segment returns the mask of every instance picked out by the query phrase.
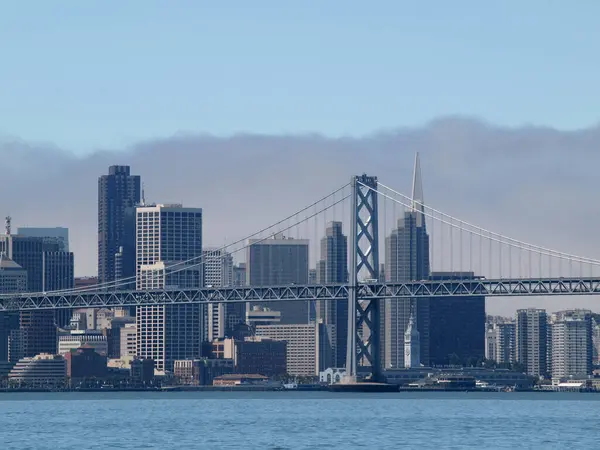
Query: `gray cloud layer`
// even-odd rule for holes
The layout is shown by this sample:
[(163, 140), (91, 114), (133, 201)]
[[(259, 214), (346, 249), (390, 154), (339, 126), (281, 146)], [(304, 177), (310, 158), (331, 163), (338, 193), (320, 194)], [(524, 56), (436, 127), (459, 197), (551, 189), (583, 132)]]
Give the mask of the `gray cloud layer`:
[[(597, 203), (598, 180), (597, 173), (600, 162), (600, 127), (568, 132), (536, 127), (502, 128), (466, 118), (443, 118), (423, 127), (392, 130), (357, 139), (347, 138), (332, 139), (317, 135), (268, 136), (244, 135), (222, 138), (205, 135), (180, 135), (171, 138), (142, 142), (125, 151), (101, 151), (83, 158), (77, 158), (52, 146), (5, 139), (0, 141), (0, 156), (3, 162), (1, 213), (12, 215), (14, 226), (69, 226), (71, 234), (71, 247), (76, 253), (78, 275), (96, 274), (97, 179), (112, 164), (130, 164), (134, 173), (142, 175), (148, 201), (177, 202), (205, 208), (205, 244), (220, 245), (225, 238), (240, 237), (273, 222), (333, 190), (348, 181), (351, 175), (365, 172), (377, 175), (382, 182), (409, 194), (414, 153), (421, 152), (426, 203), (451, 214), (509, 236), (571, 253), (600, 258), (600, 243), (597, 238), (600, 213)], [(488, 300), (489, 312), (511, 314), (516, 307), (535, 305), (553, 310), (575, 305), (595, 308), (597, 299), (590, 298), (565, 301), (560, 299)]]

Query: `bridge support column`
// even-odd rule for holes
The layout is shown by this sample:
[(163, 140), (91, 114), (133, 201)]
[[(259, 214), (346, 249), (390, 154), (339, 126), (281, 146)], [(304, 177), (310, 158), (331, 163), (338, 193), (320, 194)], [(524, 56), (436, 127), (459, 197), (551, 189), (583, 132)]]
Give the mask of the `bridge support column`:
[(364, 174), (360, 176), (354, 176), (351, 180), (352, 194), (350, 243), (349, 248), (350, 256), (349, 279), (348, 318), (348, 337), (346, 361), (347, 376), (350, 381), (356, 380), (357, 370), (360, 365), (369, 366), (371, 377), (374, 381), (381, 381), (380, 336), (380, 317), (379, 300), (362, 300), (357, 296), (359, 282), (364, 282), (370, 280), (379, 280), (379, 248), (377, 186), (377, 178)]

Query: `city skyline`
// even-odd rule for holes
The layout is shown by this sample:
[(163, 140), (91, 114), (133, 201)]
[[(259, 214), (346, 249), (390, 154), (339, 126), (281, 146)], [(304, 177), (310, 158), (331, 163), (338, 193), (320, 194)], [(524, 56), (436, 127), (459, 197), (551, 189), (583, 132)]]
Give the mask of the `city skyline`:
[[(424, 181), (428, 195), (427, 205), (444, 205), (443, 210), (496, 231), (538, 244), (588, 256), (600, 253), (599, 243), (593, 239), (594, 218), (598, 214), (593, 210), (571, 212), (572, 217), (582, 216), (588, 220), (570, 221), (568, 215), (547, 214), (551, 207), (547, 199), (565, 199), (561, 207), (567, 212), (574, 207), (565, 200), (578, 194), (584, 200), (592, 191), (593, 176), (588, 174), (592, 164), (579, 169), (583, 177), (571, 171), (556, 172), (556, 168), (563, 164), (567, 153), (549, 152), (543, 161), (535, 161), (535, 154), (545, 154), (542, 146), (532, 145), (527, 154), (517, 138), (528, 130), (504, 130), (466, 119), (456, 119), (436, 123), (426, 129), (405, 131), (389, 137), (381, 136), (365, 141), (361, 145), (380, 143), (363, 166), (373, 166), (380, 178), (400, 180), (392, 186), (404, 192), (409, 192), (414, 149), (420, 149), (425, 170)], [(274, 221), (279, 218), (268, 205), (273, 203), (288, 206), (290, 211), (319, 197), (325, 188), (347, 182), (347, 170), (360, 173), (363, 162), (359, 155), (364, 150), (353, 149), (356, 161), (351, 162), (333, 157), (345, 147), (340, 144), (323, 165), (311, 162), (312, 155), (334, 143), (323, 139), (313, 140), (306, 148), (307, 158), (298, 159), (298, 153), (281, 153), (271, 149), (272, 143), (284, 138), (264, 137), (266, 144), (264, 152), (272, 157), (265, 166), (252, 168), (252, 161), (240, 147), (246, 140), (236, 141), (207, 140), (209, 147), (198, 155), (191, 146), (197, 139), (174, 141), (155, 148), (148, 147), (126, 157), (133, 163), (132, 170), (146, 181), (146, 195), (151, 201), (184, 198), (186, 204), (203, 207), (207, 212), (205, 231), (207, 245), (221, 246), (226, 237), (229, 242), (264, 226), (268, 219)], [(81, 159), (74, 162), (58, 157), (56, 167), (39, 175), (47, 184), (45, 192), (35, 193), (28, 189), (18, 193), (22, 205), (31, 200), (36, 208), (26, 210), (6, 199), (15, 226), (65, 226), (70, 228), (72, 246), (76, 256), (76, 276), (95, 274), (95, 251), (90, 246), (88, 222), (96, 220), (96, 211), (89, 212), (89, 200), (81, 199), (84, 194), (95, 197), (96, 184), (89, 180), (106, 172), (106, 166), (97, 167), (96, 159)], [(186, 188), (194, 176), (187, 166), (175, 166), (168, 159), (167, 148), (174, 150), (178, 160), (201, 160), (211, 148), (218, 149), (227, 142), (233, 144), (234, 157), (252, 170), (234, 168), (225, 177), (223, 196), (198, 195)], [(560, 300), (531, 299), (514, 305), (503, 302), (487, 302), (490, 313), (511, 314), (516, 308), (532, 306), (560, 309)], [(574, 153), (593, 161), (598, 157), (589, 148), (588, 133), (570, 134)], [(261, 183), (245, 184), (250, 173), (272, 173), (276, 175), (270, 175), (280, 187), (277, 192), (264, 192)], [(255, 196), (267, 196), (268, 202), (262, 202), (260, 220), (250, 213), (253, 209), (237, 191), (243, 187)], [(81, 171), (67, 175), (82, 189), (65, 191), (65, 183), (54, 179), (59, 174), (64, 177), (62, 164), (80, 164)], [(324, 187), (309, 185), (300, 193), (293, 189), (303, 172), (309, 172), (323, 180)], [(49, 211), (36, 200), (52, 193), (66, 199), (65, 206), (55, 204)], [(232, 214), (246, 214), (244, 229), (230, 226)], [(532, 139), (542, 142), (553, 135), (550, 131), (530, 130)], [(485, 164), (474, 158), (481, 147), (494, 162)], [(596, 310), (593, 299), (576, 299), (575, 305)], [(276, 174), (293, 160), (300, 172)], [(522, 222), (510, 210), (527, 208), (527, 222)], [(109, 165), (122, 162), (113, 153), (99, 159)], [(422, 144), (435, 136), (442, 141), (439, 148)], [(530, 155), (526, 161), (516, 166), (512, 161), (520, 153)], [(215, 177), (208, 171), (199, 181), (201, 187)], [(465, 133), (463, 148), (458, 147), (455, 134)], [(489, 153), (495, 148), (503, 148), (506, 142), (509, 154)], [(259, 137), (249, 138), (251, 151), (260, 142)], [(469, 201), (461, 201), (458, 194), (470, 191)], [(210, 159), (219, 165), (219, 154), (210, 152)], [(71, 203), (81, 204), (81, 208), (64, 208)], [(540, 164), (545, 168), (542, 172), (532, 167)], [(396, 147), (405, 149), (395, 154), (391, 150)], [(173, 182), (172, 173), (177, 173), (180, 177)], [(19, 186), (20, 177), (10, 180)], [(532, 202), (543, 207), (528, 208)], [(481, 170), (468, 170), (474, 164)], [(311, 259), (315, 256), (315, 248), (311, 248)], [(554, 179), (564, 179), (564, 183), (556, 183)], [(223, 224), (217, 232), (214, 224)]]

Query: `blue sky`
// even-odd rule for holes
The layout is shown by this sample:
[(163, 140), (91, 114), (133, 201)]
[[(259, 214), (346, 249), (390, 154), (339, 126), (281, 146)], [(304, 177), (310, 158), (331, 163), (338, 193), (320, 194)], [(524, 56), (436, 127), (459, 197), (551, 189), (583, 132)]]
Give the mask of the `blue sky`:
[(194, 0), (165, 1), (143, 0), (84, 2), (79, 0), (14, 2), (0, 1), (0, 136), (53, 143), (76, 153), (124, 147), (136, 141), (188, 132), (225, 135), (237, 132), (280, 133), (318, 132), (333, 136), (366, 134), (384, 128), (420, 125), (440, 115), (457, 114), (476, 116), (501, 125), (539, 124), (575, 130), (598, 122), (600, 63), (598, 56), (600, 4), (597, 0), (579, 0), (575, 3), (558, 0), (451, 1), (245, 0), (222, 2)]

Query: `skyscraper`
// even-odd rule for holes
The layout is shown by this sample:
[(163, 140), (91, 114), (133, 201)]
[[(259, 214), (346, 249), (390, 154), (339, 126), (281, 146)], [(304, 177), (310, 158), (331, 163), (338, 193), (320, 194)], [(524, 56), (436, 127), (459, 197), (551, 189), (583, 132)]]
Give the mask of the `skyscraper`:
[(547, 315), (545, 310), (530, 308), (518, 310), (516, 316), (516, 360), (525, 367), (527, 374), (534, 376), (543, 376), (547, 374)]
[[(198, 208), (185, 208), (181, 205), (153, 205), (137, 207), (136, 245), (137, 288), (142, 290), (171, 288), (192, 289), (201, 288), (203, 275), (202, 265), (198, 264), (202, 255), (202, 210)], [(139, 306), (136, 312), (138, 357), (154, 359), (158, 370), (173, 371), (174, 360), (199, 358), (201, 354), (201, 344), (205, 338), (206, 322), (206, 309), (204, 305), (196, 304), (183, 304), (181, 305), (163, 305)]]
[[(325, 236), (321, 241), (321, 260), (317, 263), (316, 283), (321, 284), (348, 283), (348, 245), (347, 238), (343, 233), (342, 222), (331, 222), (327, 225)], [(322, 320), (326, 324), (335, 326), (336, 361), (333, 363), (338, 367), (345, 367), (347, 340), (348, 318), (348, 301), (339, 301), (323, 301), (317, 302), (317, 320)]]
[[(229, 287), (233, 286), (233, 258), (231, 254), (221, 249), (212, 248), (208, 248), (203, 250), (204, 285), (208, 287)], [(216, 339), (225, 337), (227, 329), (227, 305), (223, 303), (207, 304), (208, 334), (208, 340), (212, 341)]]
[(592, 312), (588, 310), (568, 310), (555, 313), (551, 326), (552, 330), (551, 335), (551, 375), (553, 380), (561, 381), (570, 377), (583, 379), (592, 374), (593, 364), (592, 319)]
[[(386, 239), (385, 248), (385, 278), (387, 282), (398, 282), (428, 279), (430, 270), (429, 251), (429, 237), (427, 233), (424, 214), (423, 195), (419, 156), (416, 154), (413, 178), (412, 208), (404, 213), (404, 217), (398, 220), (398, 225)], [(426, 298), (412, 299), (406, 298), (384, 300), (381, 316), (381, 328), (380, 343), (382, 350), (383, 363), (385, 368), (396, 368), (404, 366), (404, 337), (411, 313), (415, 315), (416, 327), (420, 336), (420, 362), (425, 365), (429, 365), (429, 335), (430, 319), (429, 308), (430, 300)]]
[(130, 175), (130, 166), (109, 166), (109, 175), (102, 175), (98, 181), (98, 272), (99, 284), (114, 281), (116, 276), (115, 267), (115, 259), (122, 246), (125, 251), (130, 250), (125, 241), (127, 234), (125, 219), (126, 208), (132, 208), (141, 201), (141, 176)]
[[(485, 296), (449, 296), (432, 298), (429, 300), (430, 348), (429, 354), (430, 360), (429, 365), (442, 365), (455, 364), (470, 365), (485, 357), (485, 341), (483, 337), (485, 333)], [(433, 272), (429, 278), (437, 281), (450, 280), (462, 280), (475, 279), (473, 272)]]
[[(247, 286), (282, 286), (294, 284), (307, 284), (309, 268), (308, 259), (308, 252), (309, 244), (308, 240), (288, 238), (278, 234), (273, 239), (261, 240), (250, 240), (247, 252)], [(309, 310), (309, 302), (294, 301), (292, 302), (271, 302), (265, 306), (282, 313), (281, 324), (308, 324)]]

